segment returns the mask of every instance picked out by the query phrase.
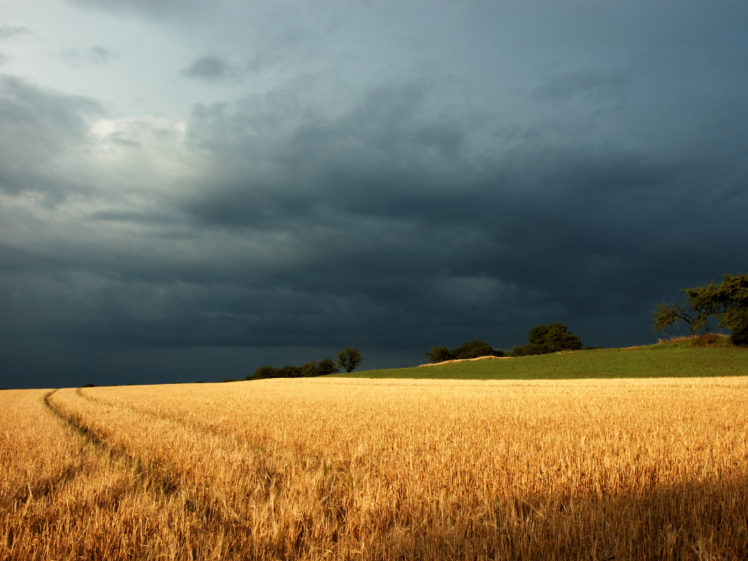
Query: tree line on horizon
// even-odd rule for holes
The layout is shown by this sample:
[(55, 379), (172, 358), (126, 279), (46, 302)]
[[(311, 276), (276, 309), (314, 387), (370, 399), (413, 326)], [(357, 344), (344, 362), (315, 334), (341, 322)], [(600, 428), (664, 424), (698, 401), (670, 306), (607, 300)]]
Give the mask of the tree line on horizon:
[[(700, 330), (709, 331), (713, 319), (717, 327), (725, 328), (730, 331), (730, 341), (737, 346), (748, 346), (748, 274), (742, 273), (736, 275), (726, 274), (720, 283), (711, 282), (703, 286), (683, 289), (684, 301), (678, 304), (670, 303), (659, 304), (653, 313), (653, 327), (656, 332), (666, 333), (669, 327), (683, 323), (688, 325), (692, 339)], [(544, 325), (536, 325), (528, 332), (528, 344), (515, 346), (509, 351), (495, 349), (489, 344), (481, 340), (468, 341), (451, 349), (445, 346), (435, 346), (425, 354), (432, 364), (450, 360), (469, 359), (487, 356), (512, 357), (545, 354), (567, 350), (577, 350), (599, 348), (584, 346), (580, 337), (568, 331), (567, 326), (561, 323), (551, 323)]]
[[(684, 299), (681, 304), (663, 303), (658, 305), (653, 313), (653, 329), (657, 332), (667, 333), (669, 327), (683, 323), (688, 325), (692, 339), (700, 330), (709, 331), (713, 319), (717, 326), (729, 329), (731, 343), (740, 346), (748, 346), (748, 274), (726, 274), (720, 283), (711, 282), (703, 286), (683, 289)], [(434, 346), (425, 355), (432, 364), (453, 360), (478, 358), (487, 356), (512, 357), (547, 354), (556, 352), (598, 348), (585, 346), (579, 336), (570, 332), (564, 323), (556, 322), (535, 326), (528, 331), (528, 344), (515, 346), (510, 350), (494, 349), (489, 343), (478, 339), (465, 342), (456, 347)], [(359, 366), (362, 361), (360, 350), (354, 347), (347, 347), (338, 353), (336, 362), (327, 357), (319, 361), (310, 361), (300, 366), (287, 365), (283, 367), (260, 366), (248, 379), (311, 377), (332, 374), (342, 369), (349, 373)]]
[(357, 368), (363, 360), (360, 350), (354, 347), (346, 347), (337, 354), (337, 362), (333, 362), (328, 356), (318, 362), (313, 360), (306, 363), (300, 366), (293, 366), (289, 365), (279, 368), (266, 365), (260, 367), (251, 375), (246, 377), (247, 380), (274, 378), (285, 378), (312, 377), (326, 375), (335, 373), (342, 369), (349, 373)]
[(494, 349), (487, 343), (481, 340), (474, 340), (466, 342), (457, 347), (450, 349), (444, 346), (434, 346), (430, 351), (426, 352), (426, 356), (432, 364), (450, 360), (469, 359), (490, 356), (502, 357), (509, 356), (523, 356), (545, 354), (567, 350), (580, 350), (585, 348), (580, 337), (570, 332), (565, 324), (556, 322), (548, 324), (535, 326), (528, 332), (528, 344), (515, 346), (509, 351)]

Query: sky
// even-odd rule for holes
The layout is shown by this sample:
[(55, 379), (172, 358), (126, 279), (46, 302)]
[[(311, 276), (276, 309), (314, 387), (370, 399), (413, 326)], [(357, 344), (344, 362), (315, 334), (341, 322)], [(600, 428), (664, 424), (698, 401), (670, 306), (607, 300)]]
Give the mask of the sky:
[(624, 346), (654, 342), (650, 316), (656, 303), (680, 300), (679, 290), (748, 270), (748, 5), (743, 1), (397, 1), (4, 0), (0, 5), (0, 387), (52, 387), (95, 384), (184, 382), (245, 377), (262, 365), (298, 364), (332, 355), (348, 345), (361, 349), (364, 369), (419, 365), (430, 348), (479, 338), (502, 350), (525, 342), (533, 325), (562, 321), (589, 346)]

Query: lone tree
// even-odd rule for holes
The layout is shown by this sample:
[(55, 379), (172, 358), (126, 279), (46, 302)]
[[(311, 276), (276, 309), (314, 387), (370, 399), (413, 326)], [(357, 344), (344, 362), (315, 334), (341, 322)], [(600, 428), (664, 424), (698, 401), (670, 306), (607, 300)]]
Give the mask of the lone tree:
[(358, 348), (348, 347), (338, 353), (337, 357), (339, 366), (347, 372), (353, 371), (362, 361), (361, 353)]
[(692, 288), (682, 290), (685, 296), (683, 304), (664, 303), (657, 305), (653, 313), (653, 329), (656, 333), (661, 332), (665, 335), (671, 326), (683, 323), (689, 326), (690, 335), (692, 339), (700, 329), (708, 329), (710, 317), (715, 316), (718, 311), (718, 303), (715, 297), (716, 286), (711, 283), (705, 286)]
[(664, 333), (671, 325), (683, 322), (689, 325), (692, 338), (700, 328), (709, 328), (709, 319), (715, 318), (719, 327), (725, 327), (730, 330), (732, 344), (748, 347), (748, 274), (742, 273), (734, 275), (726, 274), (718, 285), (713, 282), (703, 286), (683, 290), (685, 295), (684, 304), (659, 304), (653, 313), (653, 329)]

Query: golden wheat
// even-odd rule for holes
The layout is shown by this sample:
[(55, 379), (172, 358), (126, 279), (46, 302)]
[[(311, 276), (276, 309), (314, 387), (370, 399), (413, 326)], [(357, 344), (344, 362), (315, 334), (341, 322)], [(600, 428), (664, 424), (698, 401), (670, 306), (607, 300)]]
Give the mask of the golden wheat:
[(0, 559), (157, 559), (748, 559), (748, 377), (702, 379), (495, 382), (337, 379), (271, 380), (225, 384), (114, 387), (58, 390), (50, 395), (48, 409), (40, 391), (0, 392), (2, 474)]

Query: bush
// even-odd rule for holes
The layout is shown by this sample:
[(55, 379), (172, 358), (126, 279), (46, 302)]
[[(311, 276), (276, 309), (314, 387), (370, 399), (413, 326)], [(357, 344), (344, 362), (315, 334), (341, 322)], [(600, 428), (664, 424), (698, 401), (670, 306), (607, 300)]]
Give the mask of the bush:
[(300, 370), (303, 377), (312, 377), (318, 375), (318, 366), (316, 361), (310, 361), (301, 366)]
[(426, 357), (428, 358), (431, 363), (436, 363), (454, 359), (455, 358), (447, 347), (441, 346), (434, 346), (430, 351), (425, 353)]
[(478, 340), (472, 340), (464, 343), (458, 347), (452, 349), (451, 353), (458, 359), (466, 359), (477, 358), (485, 356), (498, 356), (492, 347), (484, 341)]
[(286, 365), (278, 370), (277, 376), (285, 378), (294, 378), (302, 376), (302, 368), (297, 366)]
[(457, 359), (469, 359), (487, 356), (504, 356), (504, 352), (500, 350), (495, 350), (486, 342), (479, 340), (473, 340), (464, 343), (450, 350), (446, 347), (440, 346), (433, 346), (430, 352), (424, 353), (431, 363), (437, 363)]
[(250, 378), (257, 379), (278, 377), (278, 369), (271, 366), (260, 366)]
[[(680, 339), (689, 347), (696, 347), (700, 348), (709, 347), (718, 347), (723, 348), (732, 346), (729, 336), (722, 334), (711, 333), (701, 335), (694, 338), (686, 338)], [(676, 341), (679, 339), (674, 339), (672, 340)]]

